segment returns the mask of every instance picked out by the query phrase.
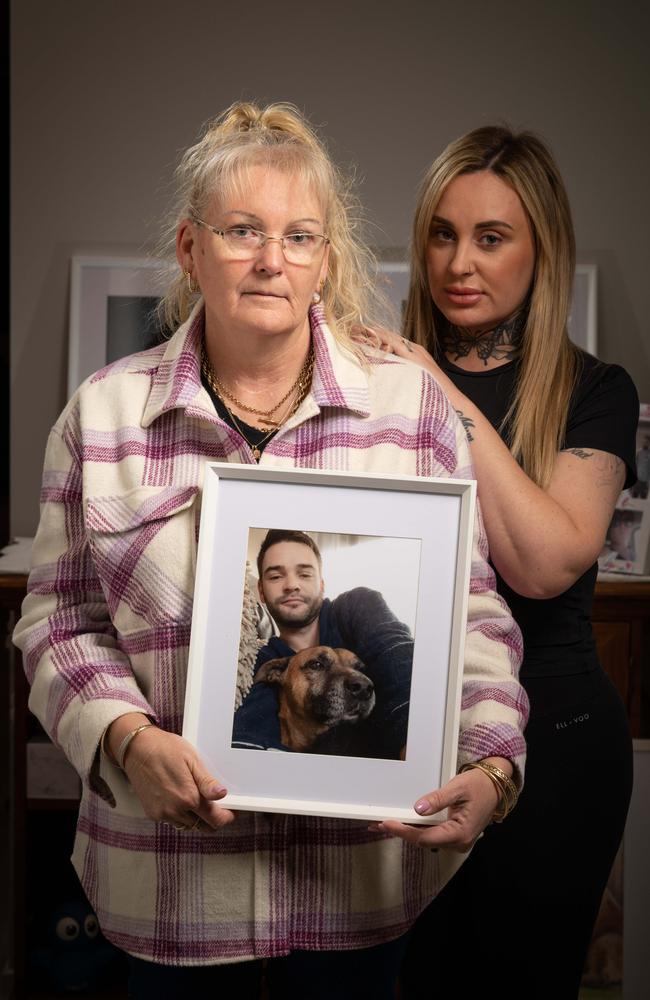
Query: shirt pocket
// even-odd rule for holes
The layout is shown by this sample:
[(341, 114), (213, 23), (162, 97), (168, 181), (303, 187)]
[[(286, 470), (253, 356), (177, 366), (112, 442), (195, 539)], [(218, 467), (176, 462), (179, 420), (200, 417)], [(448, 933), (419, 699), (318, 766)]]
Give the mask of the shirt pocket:
[(199, 488), (195, 486), (180, 487), (140, 487), (119, 495), (89, 497), (86, 503), (86, 527), (91, 557), (105, 597), (111, 618), (119, 634), (124, 635), (153, 628), (190, 623), (196, 564), (198, 502)]

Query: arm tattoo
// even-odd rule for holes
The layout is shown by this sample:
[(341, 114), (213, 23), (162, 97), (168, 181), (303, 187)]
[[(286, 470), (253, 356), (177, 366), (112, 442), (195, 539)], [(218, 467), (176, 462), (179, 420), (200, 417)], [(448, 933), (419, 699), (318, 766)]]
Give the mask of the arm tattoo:
[(586, 460), (594, 458), (597, 472), (596, 486), (609, 487), (616, 484), (620, 476), (621, 471), (624, 467), (624, 461), (618, 457), (606, 452), (602, 452), (597, 455), (592, 451), (588, 451), (578, 448), (571, 448), (564, 450), (580, 459)]
[(461, 410), (456, 410), (459, 419), (465, 429), (468, 441), (471, 442), (475, 439), (474, 438), (470, 430), (476, 426), (473, 420), (467, 416), (464, 415)]
[(623, 485), (620, 481), (620, 473), (624, 468), (624, 464), (623, 460), (616, 456), (607, 453), (603, 453), (596, 458), (596, 467), (598, 471), (599, 477), (596, 482), (596, 486), (608, 487), (615, 485)]

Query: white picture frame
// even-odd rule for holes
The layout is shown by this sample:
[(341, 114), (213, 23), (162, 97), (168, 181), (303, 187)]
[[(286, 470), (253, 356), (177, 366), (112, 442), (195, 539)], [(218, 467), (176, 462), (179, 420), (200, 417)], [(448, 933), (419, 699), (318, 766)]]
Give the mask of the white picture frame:
[(568, 331), (570, 339), (579, 347), (593, 356), (597, 356), (597, 297), (598, 269), (596, 264), (576, 264), (571, 307), (568, 320)]
[[(413, 823), (434, 823), (442, 817), (419, 817), (412, 807), (419, 796), (447, 782), (455, 774), (476, 489), (474, 481), (272, 469), (226, 463), (207, 463), (205, 471), (183, 733), (197, 747), (211, 772), (229, 789), (221, 804), (237, 809), (339, 817), (371, 821), (391, 818)], [(420, 555), (417, 561), (415, 628), (405, 759), (391, 759), (302, 752), (272, 752), (234, 747), (232, 738), (244, 586), (247, 570), (250, 528), (285, 529), (393, 539), (420, 539)], [(365, 578), (362, 558), (358, 568), (358, 584), (372, 587), (373, 581)]]
[(159, 261), (147, 256), (102, 256), (76, 255), (71, 258), (68, 369), (68, 395), (70, 396), (87, 377), (117, 358), (137, 351), (151, 345), (148, 335), (153, 309), (164, 291), (164, 275)]
[[(568, 330), (571, 340), (582, 349), (595, 356), (597, 352), (597, 291), (598, 269), (596, 264), (576, 264), (572, 301), (568, 322)], [(380, 261), (378, 269), (380, 287), (389, 299), (398, 320), (403, 320), (408, 293), (410, 276), (410, 265), (403, 260)]]
[(378, 267), (378, 280), (380, 289), (387, 298), (393, 310), (396, 319), (399, 324), (403, 323), (410, 282), (410, 265), (405, 261), (394, 260), (392, 261), (380, 261)]

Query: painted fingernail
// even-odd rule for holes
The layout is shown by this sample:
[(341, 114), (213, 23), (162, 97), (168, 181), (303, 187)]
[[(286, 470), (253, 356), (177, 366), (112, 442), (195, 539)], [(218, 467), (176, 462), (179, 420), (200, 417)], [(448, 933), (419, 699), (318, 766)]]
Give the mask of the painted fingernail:
[(430, 803), (425, 799), (417, 801), (414, 807), (415, 811), (419, 814), (424, 815), (428, 814), (430, 811)]

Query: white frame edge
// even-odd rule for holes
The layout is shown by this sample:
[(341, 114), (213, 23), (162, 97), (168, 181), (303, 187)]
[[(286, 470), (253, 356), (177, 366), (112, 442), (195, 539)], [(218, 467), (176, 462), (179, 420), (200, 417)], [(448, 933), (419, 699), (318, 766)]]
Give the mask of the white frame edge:
[[(445, 722), (441, 755), (441, 785), (456, 774), (458, 738), (462, 692), (462, 672), (471, 568), (473, 527), (476, 499), (476, 483), (472, 480), (365, 474), (343, 474), (339, 472), (291, 469), (283, 470), (231, 463), (207, 462), (204, 473), (203, 511), (214, 509), (213, 517), (202, 517), (196, 575), (197, 584), (209, 581), (217, 520), (219, 479), (325, 486), (343, 486), (353, 488), (439, 493), (457, 496), (460, 502), (458, 529), (459, 548), (457, 553), (450, 630), (450, 648), (446, 683)], [(373, 820), (386, 819), (389, 811), (392, 818), (425, 825), (440, 821), (445, 816), (419, 817), (412, 808), (391, 807), (310, 799), (229, 793), (219, 804), (235, 809), (252, 810)], [(202, 586), (201, 593), (194, 601), (183, 729), (183, 735), (195, 744), (199, 741), (200, 700), (203, 687), (203, 665), (206, 661), (205, 637), (210, 610), (206, 587)], [(243, 583), (243, 573), (231, 578), (233, 588)], [(388, 767), (401, 762), (381, 761)], [(256, 751), (233, 751), (248, 754)]]

